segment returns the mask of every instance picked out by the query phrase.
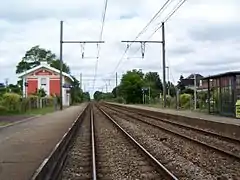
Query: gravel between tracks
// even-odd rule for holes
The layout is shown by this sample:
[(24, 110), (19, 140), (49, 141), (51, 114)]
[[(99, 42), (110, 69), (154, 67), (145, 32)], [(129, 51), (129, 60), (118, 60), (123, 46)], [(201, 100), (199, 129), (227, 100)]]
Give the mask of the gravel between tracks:
[(67, 160), (64, 168), (62, 172), (62, 176), (61, 179), (64, 180), (75, 180), (73, 179), (82, 180), (86, 180), (91, 179), (91, 151), (90, 130), (90, 117), (89, 113), (86, 113), (86, 117), (84, 117), (82, 124), (76, 135), (76, 139), (74, 140), (73, 145), (68, 154)]
[(181, 179), (239, 179), (236, 177), (240, 177), (239, 171), (240, 163), (231, 158), (224, 157), (213, 151), (186, 140), (160, 130), (151, 126), (130, 118), (128, 117), (123, 120), (124, 116), (122, 112), (121, 115), (122, 118), (118, 118), (119, 114), (108, 109), (107, 111), (111, 113), (123, 127), (127, 129), (131, 135), (132, 135), (147, 147), (149, 151), (153, 153), (158, 158), (164, 162), (167, 167)]
[[(206, 142), (206, 143), (217, 147), (227, 151), (231, 152), (240, 157), (240, 143), (236, 143), (230, 142), (220, 138), (220, 137), (213, 136), (210, 134), (202, 133), (198, 131), (196, 131), (192, 129), (181, 127), (163, 121), (150, 118), (142, 116), (132, 112), (125, 112), (127, 111), (123, 112), (129, 114), (136, 116), (134, 117), (140, 118), (145, 121), (158, 126), (166, 128), (175, 132), (177, 132), (181, 134), (186, 135), (189, 137), (193, 138), (202, 142)], [(120, 110), (121, 112), (124, 110)]]
[(96, 139), (97, 165), (97, 169), (98, 179), (112, 179), (117, 180), (130, 179), (166, 179), (162, 176), (157, 172), (156, 172), (154, 167), (150, 165), (146, 158), (142, 155), (130, 141), (126, 139), (126, 137), (116, 128), (114, 124), (107, 119), (100, 111), (95, 108), (95, 127), (96, 131), (95, 135)]

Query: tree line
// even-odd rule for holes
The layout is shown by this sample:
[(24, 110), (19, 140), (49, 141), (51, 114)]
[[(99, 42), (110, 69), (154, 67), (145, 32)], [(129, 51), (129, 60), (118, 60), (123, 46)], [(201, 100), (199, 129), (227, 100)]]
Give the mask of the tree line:
[[(40, 65), (40, 62), (44, 61), (48, 63), (50, 66), (59, 70), (60, 70), (60, 61), (56, 54), (51, 51), (44, 48), (42, 48), (38, 45), (29, 49), (25, 54), (20, 60), (18, 64), (16, 66), (16, 74), (18, 74), (22, 73), (39, 65)], [(70, 76), (73, 78), (72, 87), (70, 91), (71, 96), (72, 100), (72, 103), (79, 103), (83, 101), (88, 101), (90, 100), (90, 96), (89, 92), (83, 92), (83, 91), (80, 87), (80, 83), (74, 76)], [(22, 79), (17, 82), (17, 84), (10, 84), (6, 87), (7, 86), (0, 86), (0, 98), (4, 93), (13, 92), (11, 93), (16, 93), (22, 95), (23, 83)], [(66, 64), (68, 63), (63, 63), (63, 69), (62, 67), (63, 72), (70, 74), (71, 74), (70, 67)], [(46, 95), (42, 90), (38, 90), (35, 94), (43, 97)]]
[[(150, 100), (159, 99), (161, 94), (163, 93), (163, 85), (159, 75), (158, 72), (148, 72), (144, 74), (141, 70), (138, 70), (134, 69), (130, 71), (128, 71), (122, 75), (121, 81), (119, 85), (113, 89), (111, 93), (105, 93), (98, 91), (97, 90), (94, 94), (94, 99), (98, 101), (101, 100), (112, 99), (116, 99), (114, 100), (129, 103), (143, 103), (143, 94), (147, 94), (148, 97), (150, 95)], [(166, 89), (170, 96), (174, 97), (176, 94), (176, 88), (173, 83), (167, 81), (166, 85)]]

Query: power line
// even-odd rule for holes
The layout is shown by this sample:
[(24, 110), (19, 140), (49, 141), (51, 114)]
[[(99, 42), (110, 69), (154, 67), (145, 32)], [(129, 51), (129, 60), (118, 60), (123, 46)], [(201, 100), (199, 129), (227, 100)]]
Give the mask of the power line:
[[(166, 23), (173, 15), (174, 14), (175, 14), (178, 9), (187, 1), (185, 0), (180, 0), (182, 1), (178, 1), (180, 2), (175, 6), (174, 7), (170, 13), (168, 14), (163, 22)], [(148, 39), (152, 38), (153, 35), (161, 28), (162, 28), (162, 24), (156, 29), (155, 30), (147, 39), (150, 40)], [(140, 46), (133, 54), (133, 55), (137, 53), (141, 48)]]
[[(183, 0), (179, 2), (168, 15), (166, 19), (164, 20), (164, 24), (165, 23), (172, 17), (175, 12), (176, 14), (176, 12), (186, 1), (187, 0)], [(149, 40), (161, 27), (162, 29), (162, 25), (160, 25), (149, 37)]]
[[(147, 24), (138, 34), (134, 39), (133, 41), (137, 41), (135, 40), (138, 39), (147, 29), (152, 22), (157, 18), (158, 18), (163, 11), (169, 4), (169, 2), (172, 0), (167, 0), (164, 4), (159, 10), (152, 18)], [(130, 48), (133, 43), (133, 42), (129, 44), (125, 50), (123, 54), (119, 60), (116, 67), (115, 67), (113, 72), (115, 72), (117, 68), (118, 68), (122, 61), (129, 48)]]
[[(105, 22), (106, 12), (107, 10), (108, 0), (105, 0), (103, 13), (102, 16), (102, 23), (100, 35), (100, 41), (102, 41), (103, 33), (104, 26)], [(93, 84), (93, 88), (94, 90), (96, 75), (97, 77), (97, 72), (99, 59), (100, 51), (100, 45), (98, 45), (97, 60), (95, 66), (95, 71)]]

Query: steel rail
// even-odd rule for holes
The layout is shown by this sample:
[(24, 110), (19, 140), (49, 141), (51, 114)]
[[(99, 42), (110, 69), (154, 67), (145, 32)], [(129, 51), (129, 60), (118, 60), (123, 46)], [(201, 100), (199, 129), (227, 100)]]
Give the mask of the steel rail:
[[(140, 149), (146, 156), (150, 158), (152, 162), (166, 174), (170, 179), (174, 180), (178, 180), (178, 178), (174, 175), (162, 164), (149, 152), (139, 143), (126, 131), (107, 113), (100, 107), (98, 105), (97, 107), (110, 121), (124, 133), (124, 135), (125, 135)], [(163, 172), (158, 169), (158, 170), (161, 174)]]
[[(216, 147), (212, 145), (210, 145), (204, 142), (197, 140), (193, 138), (176, 132), (168, 129), (164, 127), (158, 125), (152, 124), (141, 119), (129, 114), (127, 114), (123, 112), (121, 112), (122, 114), (126, 115), (126, 116), (131, 118), (142, 122), (151, 126), (155, 127), (164, 131), (175, 135), (191, 141), (199, 144), (206, 147), (210, 148), (223, 154), (238, 160), (240, 161), (240, 157), (237, 155), (229, 151), (223, 150)], [(119, 113), (119, 111), (118, 111), (115, 109), (108, 107), (106, 107), (113, 110), (114, 111)], [(120, 115), (116, 115), (118, 116), (121, 118), (123, 118), (119, 116)]]
[[(211, 135), (216, 137), (219, 138), (223, 139), (227, 141), (231, 141), (235, 143), (240, 143), (240, 140), (236, 139), (226, 136), (221, 135), (217, 133), (202, 129), (191, 126), (184, 124), (171, 121), (167, 119), (165, 119), (150, 115), (142, 113), (138, 111), (138, 112), (134, 109), (127, 108), (118, 106), (116, 108), (120, 107), (119, 108), (119, 109), (126, 110), (129, 112), (135, 113), (142, 116), (156, 120), (162, 121), (167, 123), (181, 127), (187, 129), (197, 131), (206, 135)], [(110, 107), (106, 105), (106, 107), (111, 108), (113, 108), (114, 107)]]
[(90, 113), (92, 114), (90, 115), (91, 117), (90, 116), (91, 120), (91, 140), (92, 144), (91, 142), (92, 146), (92, 176), (93, 180), (97, 180), (96, 164), (96, 160), (95, 145), (95, 135), (94, 128), (95, 130), (94, 126), (95, 128), (94, 123), (94, 116), (93, 109), (92, 107)]

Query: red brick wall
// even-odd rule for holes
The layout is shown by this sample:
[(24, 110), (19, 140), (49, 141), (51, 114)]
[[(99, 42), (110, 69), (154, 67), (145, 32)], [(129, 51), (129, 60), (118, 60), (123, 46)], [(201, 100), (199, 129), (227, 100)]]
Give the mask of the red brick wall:
[(29, 80), (28, 78), (27, 83), (28, 81), (27, 94), (29, 95), (35, 93), (37, 88), (38, 88), (38, 80), (37, 79), (33, 79)]
[(50, 79), (50, 95), (53, 94), (60, 95), (60, 80), (58, 79)]

